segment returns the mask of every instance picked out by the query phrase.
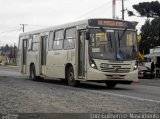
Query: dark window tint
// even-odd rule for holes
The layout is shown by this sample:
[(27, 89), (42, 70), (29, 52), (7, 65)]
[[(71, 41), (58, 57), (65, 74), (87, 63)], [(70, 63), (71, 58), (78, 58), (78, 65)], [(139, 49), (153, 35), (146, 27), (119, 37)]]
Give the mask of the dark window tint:
[(27, 39), (23, 39), (23, 65), (26, 65), (27, 52)]

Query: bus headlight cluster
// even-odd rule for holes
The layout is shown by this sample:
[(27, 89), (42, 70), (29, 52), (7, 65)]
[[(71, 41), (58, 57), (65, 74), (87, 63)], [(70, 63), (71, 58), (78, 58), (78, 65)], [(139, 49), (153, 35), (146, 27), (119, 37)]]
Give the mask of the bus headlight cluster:
[(134, 70), (136, 70), (138, 67), (136, 64), (133, 69)]
[(92, 63), (91, 66), (93, 69), (95, 66), (95, 64)]
[(136, 60), (133, 70), (136, 70), (138, 67), (138, 62)]
[(93, 59), (92, 60), (91, 58), (89, 62), (91, 67), (97, 69), (97, 67)]

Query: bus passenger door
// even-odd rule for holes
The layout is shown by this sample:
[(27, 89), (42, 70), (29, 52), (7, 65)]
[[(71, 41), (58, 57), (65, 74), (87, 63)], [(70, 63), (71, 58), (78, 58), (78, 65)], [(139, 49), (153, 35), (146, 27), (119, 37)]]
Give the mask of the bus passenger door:
[(22, 72), (25, 73), (26, 73), (26, 69), (27, 55), (27, 39), (23, 39), (22, 44)]
[(41, 36), (41, 40), (40, 44), (41, 42), (40, 56), (40, 74), (42, 75), (46, 75), (46, 64), (47, 50), (47, 42), (48, 36)]
[(85, 78), (86, 63), (85, 61), (86, 57), (85, 59), (86, 56), (85, 53), (86, 55), (85, 41), (86, 41), (85, 38), (85, 31), (80, 31), (79, 34), (78, 39), (79, 37), (78, 42), (78, 78), (83, 78), (81, 79)]

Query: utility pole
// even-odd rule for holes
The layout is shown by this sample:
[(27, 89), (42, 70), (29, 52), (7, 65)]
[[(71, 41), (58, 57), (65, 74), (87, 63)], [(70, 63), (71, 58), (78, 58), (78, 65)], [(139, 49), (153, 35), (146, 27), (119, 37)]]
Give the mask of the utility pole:
[(122, 0), (122, 18), (124, 21), (124, 11), (125, 13), (124, 6), (124, 0)]
[(22, 25), (23, 33), (24, 31), (24, 26), (28, 24), (19, 24)]
[(112, 16), (115, 20), (116, 16), (116, 12), (115, 14), (116, 10), (116, 0), (112, 0)]
[(113, 17), (114, 19), (116, 15), (115, 14), (116, 9), (115, 11), (116, 8), (116, 1), (122, 1), (122, 18), (124, 21), (124, 14), (126, 9), (124, 9), (124, 0), (112, 0), (112, 5), (113, 3), (112, 7), (113, 5), (112, 10)]

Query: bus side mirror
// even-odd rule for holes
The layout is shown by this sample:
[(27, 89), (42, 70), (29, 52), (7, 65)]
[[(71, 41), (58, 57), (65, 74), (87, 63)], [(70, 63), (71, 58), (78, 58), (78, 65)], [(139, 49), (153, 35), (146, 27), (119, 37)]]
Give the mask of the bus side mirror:
[(90, 40), (90, 33), (88, 32), (86, 32), (86, 40)]

